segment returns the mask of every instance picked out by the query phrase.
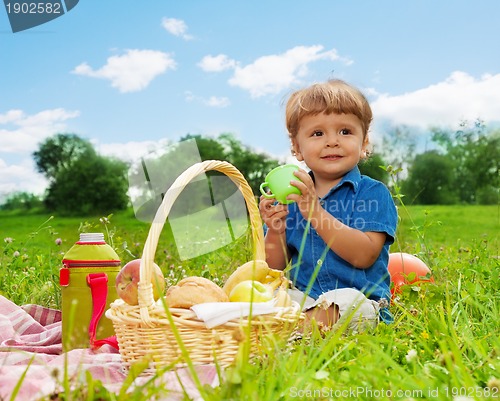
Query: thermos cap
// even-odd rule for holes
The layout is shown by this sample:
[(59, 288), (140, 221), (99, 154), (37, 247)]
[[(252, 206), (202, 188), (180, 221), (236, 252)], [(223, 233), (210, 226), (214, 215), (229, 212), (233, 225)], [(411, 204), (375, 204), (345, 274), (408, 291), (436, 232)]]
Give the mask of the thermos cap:
[(104, 240), (104, 234), (102, 233), (80, 233), (80, 242), (103, 242)]

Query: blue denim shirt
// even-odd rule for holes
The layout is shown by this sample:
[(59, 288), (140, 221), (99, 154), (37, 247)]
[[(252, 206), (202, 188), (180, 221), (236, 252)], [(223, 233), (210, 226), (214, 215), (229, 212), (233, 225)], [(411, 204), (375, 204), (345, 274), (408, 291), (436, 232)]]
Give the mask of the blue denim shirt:
[[(299, 211), (296, 202), (288, 205), (289, 214), (287, 218), (286, 241), (292, 260), (292, 268), (290, 277), (296, 287), (316, 300), (324, 292), (340, 288), (355, 288), (364, 293), (368, 298), (378, 301), (384, 298), (389, 302), (391, 298), (390, 287), (390, 277), (387, 269), (389, 252), (389, 247), (394, 241), (397, 223), (397, 211), (390, 192), (384, 184), (367, 176), (362, 176), (356, 166), (334, 187), (319, 201), (322, 207), (347, 226), (366, 232), (382, 232), (386, 234), (386, 240), (380, 255), (371, 267), (364, 269), (355, 268), (332, 251), (314, 229), (310, 227)], [(307, 289), (313, 273), (317, 275), (309, 291)]]

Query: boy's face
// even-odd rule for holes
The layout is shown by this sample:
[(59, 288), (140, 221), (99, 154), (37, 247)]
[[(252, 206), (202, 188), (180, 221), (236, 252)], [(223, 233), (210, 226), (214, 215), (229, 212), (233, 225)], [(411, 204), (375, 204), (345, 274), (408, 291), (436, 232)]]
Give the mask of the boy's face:
[(298, 133), (296, 137), (292, 139), (292, 146), (298, 160), (304, 162), (313, 171), (315, 178), (336, 183), (348, 172), (356, 166), (366, 150), (367, 142), (364, 136), (360, 120), (353, 114), (321, 114), (304, 116), (300, 122)]

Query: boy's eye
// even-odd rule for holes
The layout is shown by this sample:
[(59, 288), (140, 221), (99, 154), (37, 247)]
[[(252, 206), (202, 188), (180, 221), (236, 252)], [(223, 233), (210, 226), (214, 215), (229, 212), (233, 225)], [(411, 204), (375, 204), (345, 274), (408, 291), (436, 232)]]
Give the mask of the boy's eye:
[(323, 132), (318, 130), (317, 130), (313, 132), (312, 135), (313, 136), (322, 136), (323, 134)]
[(345, 128), (342, 129), (338, 132), (342, 135), (347, 135), (351, 134), (351, 131), (349, 129)]

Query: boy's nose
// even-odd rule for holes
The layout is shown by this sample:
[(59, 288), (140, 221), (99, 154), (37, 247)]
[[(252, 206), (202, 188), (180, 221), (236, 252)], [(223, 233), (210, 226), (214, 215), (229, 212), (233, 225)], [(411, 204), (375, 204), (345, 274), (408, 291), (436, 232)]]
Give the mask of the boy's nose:
[(331, 134), (326, 136), (326, 147), (333, 147), (338, 146), (338, 136), (334, 134)]

